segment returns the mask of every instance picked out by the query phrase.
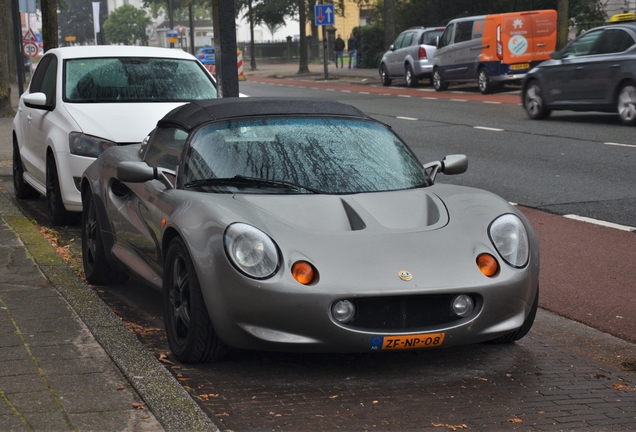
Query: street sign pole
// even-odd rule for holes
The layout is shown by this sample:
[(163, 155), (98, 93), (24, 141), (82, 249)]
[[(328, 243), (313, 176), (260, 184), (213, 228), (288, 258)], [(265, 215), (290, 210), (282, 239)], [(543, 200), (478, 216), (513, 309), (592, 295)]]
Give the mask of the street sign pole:
[(328, 79), (328, 51), (327, 53), (328, 46), (327, 42), (325, 26), (334, 24), (334, 15), (335, 10), (333, 4), (316, 4), (314, 7), (314, 14), (315, 26), (322, 26), (323, 51), (324, 73), (326, 79)]
[(323, 54), (324, 72), (325, 80), (329, 80), (328, 73), (328, 62), (327, 43), (325, 26), (321, 26), (322, 28), (323, 50)]

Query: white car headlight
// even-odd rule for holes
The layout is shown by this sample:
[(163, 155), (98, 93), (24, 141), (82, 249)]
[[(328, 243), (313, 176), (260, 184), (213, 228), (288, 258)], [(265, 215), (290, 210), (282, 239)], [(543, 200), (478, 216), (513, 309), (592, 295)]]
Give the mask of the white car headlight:
[(265, 279), (270, 277), (275, 274), (279, 267), (279, 255), (277, 246), (269, 236), (260, 230), (250, 225), (243, 223), (233, 223), (226, 229), (224, 237), (224, 245), (226, 253), (233, 265), (241, 272), (250, 277), (257, 279)]
[(104, 152), (108, 148), (116, 145), (117, 143), (78, 132), (71, 132), (69, 135), (69, 147), (70, 153), (76, 155), (96, 158)]
[(520, 219), (515, 214), (506, 214), (497, 218), (490, 224), (489, 231), (489, 236), (496, 249), (504, 260), (510, 265), (517, 268), (523, 267), (527, 264), (529, 256), (529, 245), (528, 236), (525, 227)]

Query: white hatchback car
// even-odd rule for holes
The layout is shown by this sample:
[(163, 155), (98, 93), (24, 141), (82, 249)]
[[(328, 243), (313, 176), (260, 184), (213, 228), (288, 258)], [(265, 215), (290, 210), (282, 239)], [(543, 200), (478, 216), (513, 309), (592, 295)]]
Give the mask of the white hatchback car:
[(82, 46), (51, 49), (41, 59), (26, 92), (21, 96), (18, 111), (13, 122), (13, 178), (16, 197), (20, 199), (36, 198), (41, 194), (46, 196), (49, 216), (53, 225), (64, 225), (73, 219), (74, 212), (81, 212), (82, 204), (78, 185), (84, 171), (107, 147), (139, 143), (152, 131), (158, 120), (171, 110), (189, 101), (217, 98), (216, 84), (213, 77), (194, 56), (182, 51), (162, 48), (123, 46)]

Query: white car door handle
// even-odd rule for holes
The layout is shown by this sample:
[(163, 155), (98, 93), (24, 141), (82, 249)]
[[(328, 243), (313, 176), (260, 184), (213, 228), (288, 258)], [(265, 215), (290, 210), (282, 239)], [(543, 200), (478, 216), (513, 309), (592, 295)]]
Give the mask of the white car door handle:
[(32, 120), (32, 118), (31, 114), (28, 114), (27, 116), (27, 120), (30, 121)]

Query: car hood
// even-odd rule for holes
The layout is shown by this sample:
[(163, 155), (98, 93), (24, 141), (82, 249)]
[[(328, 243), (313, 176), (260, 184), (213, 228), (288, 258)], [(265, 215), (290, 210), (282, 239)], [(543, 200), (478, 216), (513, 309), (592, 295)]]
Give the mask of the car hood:
[(299, 230), (320, 233), (355, 231), (377, 232), (416, 231), (435, 229), (444, 226), (448, 221), (448, 214), (444, 205), (438, 197), (422, 189), (401, 191), (383, 192), (341, 196), (333, 195), (318, 195), (296, 196), (292, 206), (288, 196), (254, 195), (236, 195), (235, 199), (253, 208), (265, 218), (272, 217), (285, 224)]
[(125, 103), (81, 104), (64, 104), (66, 109), (76, 122), (83, 133), (119, 143), (139, 143), (155, 128), (158, 121), (171, 110), (183, 104), (183, 102), (176, 103)]

